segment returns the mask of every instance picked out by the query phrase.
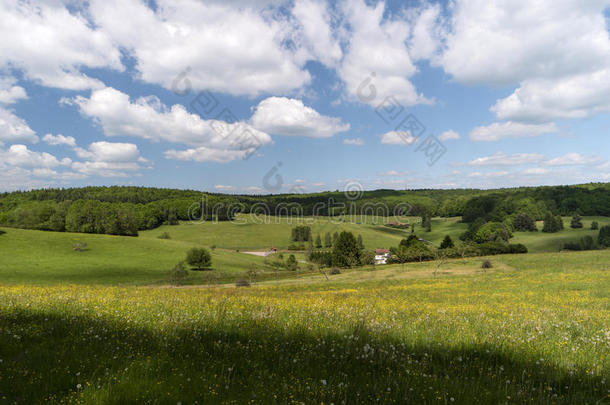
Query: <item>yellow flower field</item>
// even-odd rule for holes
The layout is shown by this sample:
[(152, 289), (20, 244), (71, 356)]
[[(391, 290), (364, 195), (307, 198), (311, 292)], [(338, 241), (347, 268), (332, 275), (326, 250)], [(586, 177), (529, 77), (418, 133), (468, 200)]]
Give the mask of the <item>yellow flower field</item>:
[(610, 274), (605, 268), (563, 270), (503, 271), (456, 277), (361, 281), (345, 279), (286, 285), (260, 285), (248, 289), (226, 288), (187, 288), (64, 286), (9, 286), (0, 288), (0, 400), (7, 403), (165, 403), (169, 404), (210, 403), (464, 403), (601, 404), (610, 401)]

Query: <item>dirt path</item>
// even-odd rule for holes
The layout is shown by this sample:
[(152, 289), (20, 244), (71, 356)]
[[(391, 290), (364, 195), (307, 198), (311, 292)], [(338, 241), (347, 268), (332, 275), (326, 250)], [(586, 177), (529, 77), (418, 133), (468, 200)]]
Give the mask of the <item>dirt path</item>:
[(266, 251), (262, 252), (258, 251), (245, 251), (241, 253), (247, 254), (264, 257), (268, 256), (276, 252), (271, 251)]

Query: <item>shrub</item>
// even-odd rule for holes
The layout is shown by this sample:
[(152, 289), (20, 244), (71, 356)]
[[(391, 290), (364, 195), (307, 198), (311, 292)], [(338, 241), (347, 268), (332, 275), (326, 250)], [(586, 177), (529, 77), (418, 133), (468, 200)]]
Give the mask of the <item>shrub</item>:
[(583, 237), (577, 242), (568, 242), (564, 244), (562, 249), (565, 250), (579, 251), (588, 250), (593, 250), (598, 249), (592, 236), (587, 235)]
[(362, 265), (374, 265), (375, 263), (375, 254), (371, 251), (367, 250), (363, 250), (360, 256), (360, 260)]
[(453, 248), (449, 248), (443, 249), (443, 253), (446, 258), (457, 258), (461, 257), (460, 251), (459, 251), (458, 247), (451, 247)]
[(235, 282), (235, 286), (238, 287), (250, 287), (251, 285), (249, 281), (244, 279), (239, 279)]
[(551, 233), (557, 232), (563, 229), (563, 219), (559, 216), (553, 216), (551, 212), (547, 212), (544, 218), (544, 222), (542, 232)]
[(293, 254), (291, 254), (286, 261), (285, 266), (288, 270), (294, 271), (297, 270), (298, 266), (298, 264), (296, 258)]
[(599, 223), (597, 221), (593, 221), (591, 224), (591, 230), (598, 230), (599, 228)]
[(308, 226), (303, 225), (305, 226), (297, 226), (292, 229), (291, 237), (291, 241), (294, 242), (302, 242), (311, 240), (311, 228)]
[(596, 248), (594, 239), (591, 236), (587, 235), (580, 239), (579, 243), (583, 251), (584, 250), (592, 250)]
[(559, 230), (563, 230), (564, 228), (564, 224), (563, 219), (560, 214), (555, 217), (555, 220), (557, 224)]
[(522, 212), (515, 216), (513, 222), (513, 226), (516, 231), (538, 231), (534, 220), (528, 213)]
[(510, 250), (510, 253), (527, 253), (527, 248), (524, 244), (520, 243), (518, 243), (514, 244), (512, 243), (508, 245), (508, 246)]
[(211, 255), (207, 249), (201, 248), (191, 248), (187, 253), (186, 262), (190, 265), (195, 267), (199, 270), (210, 267), (212, 263)]
[(486, 269), (492, 268), (493, 267), (491, 261), (489, 260), (484, 260), (482, 263), (481, 268)]
[(497, 242), (488, 242), (477, 245), (478, 250), (479, 248), (480, 255), (486, 256), (489, 255), (507, 254), (514, 253), (527, 253), (527, 248), (522, 244), (508, 244)]
[(508, 229), (503, 223), (497, 222), (488, 222), (477, 230), (474, 236), (474, 240), (479, 243), (482, 243), (492, 241), (508, 241), (512, 236), (511, 232)]
[(479, 254), (484, 256), (487, 255), (494, 255), (508, 253), (508, 248), (506, 244), (498, 242), (488, 242), (486, 243), (478, 244), (477, 247), (479, 251)]
[(409, 237), (400, 241), (399, 246), (403, 246), (406, 248), (413, 246), (418, 243), (419, 243), (419, 238), (414, 234), (410, 234)]
[(577, 214), (572, 217), (570, 226), (574, 229), (583, 228), (583, 223), (582, 225), (581, 217)]
[(76, 251), (83, 251), (87, 249), (88, 244), (84, 242), (75, 242), (73, 245), (73, 250)]
[(598, 244), (603, 247), (610, 247), (610, 225), (606, 225), (602, 227), (601, 226), (598, 236)]
[(508, 247), (508, 253), (521, 254), (527, 253), (528, 251), (527, 247), (525, 245), (521, 244), (509, 244)]
[(405, 249), (405, 259), (407, 259), (403, 261), (409, 262), (420, 261), (425, 261), (434, 259), (434, 254), (423, 242), (419, 242)]
[(563, 245), (562, 250), (578, 251), (582, 250), (580, 244), (576, 242), (568, 242)]
[(162, 234), (157, 237), (160, 239), (171, 239), (170, 234), (167, 232), (163, 232)]
[(327, 251), (312, 251), (309, 255), (308, 260), (319, 265), (328, 267), (332, 265), (332, 253)]
[(179, 285), (183, 284), (185, 280), (189, 275), (185, 265), (184, 261), (180, 261), (182, 262), (177, 263), (174, 267), (170, 273), (169, 278), (170, 283), (174, 285)]
[[(477, 218), (474, 222), (470, 223), (467, 231), (460, 235), (460, 240), (465, 241), (470, 241), (474, 239), (475, 235), (477, 232), (486, 222), (484, 218)], [(468, 221), (463, 221), (466, 222)]]
[(6, 233), (5, 231), (1, 230), (0, 231), (0, 235), (2, 235)]
[(341, 274), (341, 272), (339, 268), (335, 267), (334, 267), (330, 269), (329, 273), (330, 275), (334, 275)]

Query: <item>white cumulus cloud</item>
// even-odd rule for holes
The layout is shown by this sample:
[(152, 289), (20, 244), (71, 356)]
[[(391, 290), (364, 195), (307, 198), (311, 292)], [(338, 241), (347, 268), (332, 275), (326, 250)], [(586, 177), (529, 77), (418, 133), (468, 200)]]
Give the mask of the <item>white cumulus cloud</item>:
[(556, 125), (552, 123), (544, 124), (529, 124), (509, 121), (500, 123), (496, 122), (486, 126), (480, 126), (473, 129), (469, 135), (470, 139), (474, 141), (497, 141), (508, 138), (519, 138), (540, 136), (546, 134), (559, 132)]
[(468, 165), (473, 166), (502, 166), (506, 165), (510, 166), (515, 165), (529, 164), (540, 163), (545, 159), (545, 155), (534, 153), (521, 153), (508, 155), (503, 152), (498, 152), (490, 156), (486, 156), (477, 158), (468, 162)]
[(8, 142), (12, 143), (15, 142), (36, 143), (38, 140), (38, 136), (36, 136), (34, 131), (30, 128), (26, 121), (16, 115), (11, 111), (0, 107), (0, 142)]
[(347, 138), (343, 140), (343, 144), (349, 145), (362, 146), (365, 144), (364, 140), (358, 137), (359, 138)]
[[(90, 7), (90, 13), (97, 26), (135, 59), (139, 78), (147, 82), (158, 84), (168, 89), (184, 86), (187, 79), (192, 89), (204, 89), (238, 95), (256, 95), (262, 93), (287, 93), (310, 82), (310, 75), (302, 65), (305, 61), (298, 60), (299, 52), (284, 45), (295, 33), (289, 21), (279, 16), (265, 4), (250, 3), (237, 6), (228, 2), (206, 2), (191, 0), (158, 0), (154, 10), (143, 1), (133, 0), (93, 0)], [(185, 76), (179, 77), (182, 72), (188, 72)]]
[(403, 18), (384, 18), (385, 3), (381, 2), (370, 6), (362, 0), (349, 0), (343, 3), (342, 10), (348, 26), (346, 35), (348, 43), (346, 53), (338, 70), (339, 75), (345, 84), (345, 90), (351, 99), (358, 100), (377, 106), (386, 98), (391, 96), (406, 106), (431, 102), (421, 95), (409, 79), (418, 71), (409, 53), (407, 42), (411, 35), (411, 25)]
[(415, 143), (419, 138), (412, 136), (409, 131), (389, 131), (381, 136), (381, 144), (406, 145), (410, 145)]
[(586, 156), (579, 153), (573, 152), (546, 161), (544, 165), (555, 166), (559, 166), (582, 165), (589, 165), (596, 164), (601, 162), (601, 158), (594, 156)]
[[(103, 87), (99, 80), (89, 77), (80, 71), (81, 67), (96, 68), (109, 68), (117, 70), (123, 70), (119, 48), (115, 45), (107, 34), (98, 28), (93, 28), (80, 10), (69, 12), (62, 2), (56, 1), (43, 2), (1, 1), (0, 9), (0, 67), (22, 70), (27, 78), (49, 87), (77, 90)], [(120, 20), (125, 21), (123, 16)]]
[(337, 133), (349, 130), (350, 126), (349, 124), (342, 123), (340, 118), (324, 116), (320, 114), (312, 108), (304, 105), (301, 100), (282, 97), (270, 97), (263, 100), (257, 105), (254, 113), (250, 120), (251, 125), (259, 130), (272, 134), (290, 136), (299, 136), (315, 138), (324, 138), (331, 137)]
[(26, 145), (19, 144), (15, 144), (10, 146), (7, 150), (0, 150), (0, 157), (3, 162), (12, 166), (31, 169), (32, 168), (52, 168), (60, 166), (68, 166), (73, 162), (68, 158), (58, 159), (53, 155), (46, 152), (38, 152), (30, 150)]
[(65, 136), (61, 134), (55, 135), (49, 134), (45, 134), (42, 139), (47, 144), (56, 146), (59, 145), (66, 145), (72, 147), (76, 147), (76, 141), (74, 137), (70, 136)]
[(449, 130), (444, 132), (437, 138), (442, 141), (451, 140), (455, 140), (460, 139), (460, 135), (456, 132), (453, 130)]
[(165, 156), (182, 160), (213, 161), (222, 162), (240, 158), (250, 154), (260, 146), (271, 143), (271, 139), (269, 135), (258, 130), (243, 122), (229, 123), (218, 120), (204, 120), (198, 115), (189, 113), (184, 107), (177, 104), (167, 108), (157, 97), (143, 97), (131, 101), (128, 95), (111, 87), (93, 91), (89, 98), (80, 96), (63, 102), (76, 104), (83, 116), (90, 117), (101, 126), (106, 136), (134, 136), (156, 141), (165, 141), (193, 147), (182, 151), (168, 150)]

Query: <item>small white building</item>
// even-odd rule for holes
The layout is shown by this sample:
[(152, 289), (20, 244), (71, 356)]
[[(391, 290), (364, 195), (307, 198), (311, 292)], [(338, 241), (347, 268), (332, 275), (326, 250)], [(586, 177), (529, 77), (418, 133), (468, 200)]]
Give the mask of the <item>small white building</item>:
[(387, 260), (389, 259), (389, 250), (385, 249), (376, 249), (375, 252), (375, 262), (377, 265), (382, 264), (387, 264)]

